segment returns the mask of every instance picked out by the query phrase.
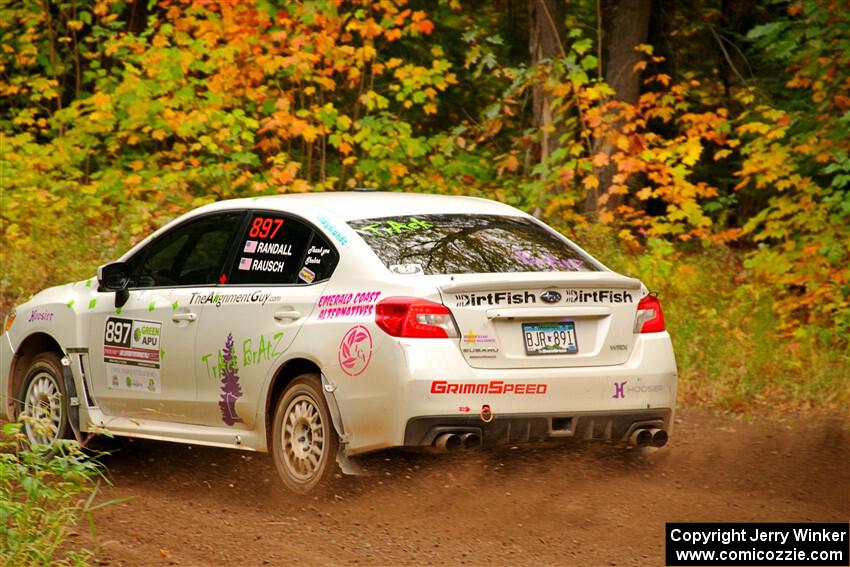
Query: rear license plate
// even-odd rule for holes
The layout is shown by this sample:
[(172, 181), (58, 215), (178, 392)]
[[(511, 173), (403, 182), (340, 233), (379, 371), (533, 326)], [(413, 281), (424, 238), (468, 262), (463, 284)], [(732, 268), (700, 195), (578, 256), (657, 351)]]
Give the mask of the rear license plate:
[(569, 322), (545, 323), (523, 323), (522, 328), (526, 354), (531, 355), (554, 354), (574, 354), (578, 353), (577, 341), (574, 322)]

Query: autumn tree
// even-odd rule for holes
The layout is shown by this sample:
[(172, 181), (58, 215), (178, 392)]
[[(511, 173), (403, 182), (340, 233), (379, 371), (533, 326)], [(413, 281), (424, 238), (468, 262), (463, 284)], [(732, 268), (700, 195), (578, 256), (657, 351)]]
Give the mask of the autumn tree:
[[(538, 66), (542, 61), (559, 59), (565, 57), (564, 41), (566, 37), (565, 14), (566, 6), (565, 0), (529, 0), (529, 58), (532, 66)], [(553, 94), (538, 83), (532, 87), (532, 125), (541, 132), (541, 138), (535, 146), (535, 162), (545, 160), (557, 146), (559, 142), (553, 115)]]
[[(636, 48), (646, 43), (648, 37), (652, 0), (601, 0), (599, 4), (599, 24), (601, 28), (602, 44), (601, 48), (605, 82), (610, 86), (613, 92), (610, 96), (612, 100), (632, 105), (637, 103), (642, 83), (638, 65), (643, 59), (645, 55)], [(595, 174), (598, 184), (589, 188), (586, 197), (584, 207), (585, 213), (591, 217), (595, 216), (599, 207), (599, 194), (609, 189), (617, 173), (615, 167), (609, 163), (595, 167)], [(615, 146), (611, 136), (594, 139), (593, 146), (594, 153), (610, 157), (615, 151)], [(613, 208), (622, 201), (622, 193), (614, 193), (610, 198), (606, 206)]]

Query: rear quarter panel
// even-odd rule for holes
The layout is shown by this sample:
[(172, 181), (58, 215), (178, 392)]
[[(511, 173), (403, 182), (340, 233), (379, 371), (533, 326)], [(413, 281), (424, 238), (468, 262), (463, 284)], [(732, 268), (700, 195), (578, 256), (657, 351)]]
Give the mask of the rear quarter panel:
[[(399, 276), (390, 273), (357, 234), (349, 229), (344, 232), (346, 245), (335, 239), (340, 255), (340, 261), (322, 296), (292, 346), (292, 353), (312, 353), (326, 378), (335, 386), (335, 395), (350, 446), (359, 452), (388, 446), (391, 432), (403, 413), (397, 403), (402, 396), (398, 375), (406, 366), (404, 351), (395, 338), (389, 336), (375, 324), (375, 306), (380, 300), (394, 296), (413, 296), (440, 302), (436, 287), (424, 276)], [(335, 226), (345, 225), (333, 219)]]

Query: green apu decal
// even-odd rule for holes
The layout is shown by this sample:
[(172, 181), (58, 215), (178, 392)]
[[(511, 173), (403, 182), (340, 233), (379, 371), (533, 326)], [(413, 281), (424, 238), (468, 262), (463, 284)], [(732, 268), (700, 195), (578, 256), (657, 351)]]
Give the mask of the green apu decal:
[(362, 226), (357, 228), (357, 231), (367, 231), (373, 234), (384, 236), (399, 234), (403, 232), (410, 232), (430, 229), (434, 226), (432, 224), (414, 217), (410, 217), (408, 223), (404, 223), (391, 220)]

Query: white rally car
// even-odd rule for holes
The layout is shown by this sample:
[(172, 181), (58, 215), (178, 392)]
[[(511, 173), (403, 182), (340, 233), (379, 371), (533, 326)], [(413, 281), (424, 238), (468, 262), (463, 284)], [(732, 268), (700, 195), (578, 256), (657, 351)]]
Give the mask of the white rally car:
[(40, 416), (48, 428), (24, 427), (32, 441), (44, 443), (89, 432), (270, 452), (283, 481), (292, 490), (306, 493), (351, 455), (391, 447), (437, 447), (443, 449), (576, 438), (659, 446), (666, 442), (675, 405), (677, 369), (659, 302), (638, 280), (615, 274), (563, 236), (527, 214), (501, 203), (475, 198), (390, 193), (356, 192), (290, 195), (226, 201), (198, 208), (160, 229), (114, 262), (101, 267), (96, 278), (46, 289), (8, 315), (0, 345), (0, 397), (7, 417)]

